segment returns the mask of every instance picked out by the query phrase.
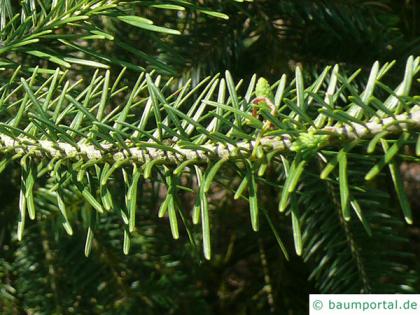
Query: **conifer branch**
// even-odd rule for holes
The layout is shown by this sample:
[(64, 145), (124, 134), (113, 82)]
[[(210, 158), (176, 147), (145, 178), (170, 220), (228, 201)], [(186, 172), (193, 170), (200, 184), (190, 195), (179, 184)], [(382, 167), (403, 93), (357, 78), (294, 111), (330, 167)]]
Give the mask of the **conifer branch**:
[[(178, 164), (187, 160), (195, 160), (197, 164), (224, 159), (249, 158), (257, 141), (241, 142), (234, 144), (216, 144), (210, 143), (201, 145), (199, 150), (186, 149), (176, 144), (172, 146), (173, 151), (164, 150), (150, 147), (150, 142), (133, 143), (126, 142), (128, 149), (124, 149), (108, 143), (101, 143), (101, 149), (89, 144), (81, 143), (76, 146), (67, 143), (44, 140), (36, 140), (22, 136), (14, 138), (0, 133), (0, 151), (7, 152), (13, 151), (20, 154), (51, 158), (64, 158), (78, 160), (99, 160), (103, 162), (117, 162), (125, 159), (131, 163), (145, 163), (155, 160), (170, 164)], [(420, 107), (415, 105), (410, 113), (405, 113), (380, 120), (376, 118), (364, 124), (358, 124), (350, 122), (344, 127), (325, 127), (316, 132), (320, 135), (329, 135), (322, 140), (323, 146), (333, 144), (337, 138), (351, 140), (362, 139), (374, 136), (382, 132), (397, 133), (410, 130), (420, 130)], [(289, 136), (266, 136), (261, 138), (259, 144), (266, 153), (273, 152), (280, 153), (290, 151), (295, 143)]]

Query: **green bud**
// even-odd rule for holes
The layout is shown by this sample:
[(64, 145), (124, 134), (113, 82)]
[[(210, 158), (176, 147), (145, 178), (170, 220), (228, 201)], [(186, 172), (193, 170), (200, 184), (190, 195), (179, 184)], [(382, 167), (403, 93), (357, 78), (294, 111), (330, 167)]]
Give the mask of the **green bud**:
[(256, 97), (265, 97), (271, 100), (275, 99), (274, 98), (273, 91), (272, 93), (271, 87), (267, 80), (265, 78), (261, 77), (258, 81), (256, 87), (255, 94), (256, 92)]
[(326, 144), (328, 143), (328, 136), (326, 135), (317, 135), (312, 132), (307, 132), (309, 133), (301, 133), (297, 139), (293, 142), (291, 149), (293, 151), (303, 153), (310, 153), (308, 154), (314, 153), (320, 148)]

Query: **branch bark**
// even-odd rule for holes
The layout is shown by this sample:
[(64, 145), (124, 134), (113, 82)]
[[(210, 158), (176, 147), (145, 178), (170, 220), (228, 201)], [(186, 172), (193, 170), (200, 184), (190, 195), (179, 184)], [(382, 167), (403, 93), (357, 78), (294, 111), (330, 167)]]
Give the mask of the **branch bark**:
[[(26, 137), (19, 137), (13, 138), (4, 134), (0, 134), (0, 149), (3, 153), (10, 152), (50, 158), (67, 158), (81, 160), (101, 160), (113, 162), (124, 160), (141, 164), (160, 159), (162, 163), (177, 164), (183, 161), (194, 159), (199, 163), (207, 163), (212, 160), (241, 158), (251, 156), (256, 141), (244, 142), (239, 142), (235, 145), (229, 144), (203, 144), (198, 150), (182, 148), (176, 145), (171, 146), (171, 150), (164, 150), (155, 148), (156, 144), (148, 142), (140, 142), (135, 144), (127, 143), (128, 149), (124, 149), (112, 144), (101, 144), (102, 149), (90, 144), (79, 143), (77, 147), (68, 143), (45, 140), (36, 140)], [(352, 140), (372, 137), (381, 132), (398, 133), (409, 130), (420, 130), (420, 105), (415, 105), (410, 113), (406, 113), (382, 119), (373, 119), (364, 124), (350, 123), (344, 126), (326, 127), (319, 130), (315, 134), (328, 134), (328, 143), (336, 143), (337, 138)], [(266, 136), (261, 138), (259, 144), (265, 152), (277, 151), (281, 152), (290, 151), (293, 141), (290, 136)]]

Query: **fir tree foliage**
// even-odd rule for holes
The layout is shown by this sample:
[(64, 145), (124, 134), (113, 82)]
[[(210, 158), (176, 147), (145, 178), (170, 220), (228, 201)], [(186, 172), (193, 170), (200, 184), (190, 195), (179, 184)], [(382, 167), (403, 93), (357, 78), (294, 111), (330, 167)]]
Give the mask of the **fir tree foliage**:
[[(395, 187), (406, 222), (412, 223), (412, 214), (403, 191), (394, 159), (406, 145), (413, 145), (417, 139), (410, 131), (419, 129), (420, 110), (413, 97), (409, 94), (411, 82), (419, 70), (419, 58), (409, 57), (403, 81), (397, 87), (389, 87), (380, 81), (390, 66), (375, 63), (365, 90), (359, 91), (335, 68), (326, 68), (321, 78), (314, 82), (305, 84), (298, 68), (292, 81), (288, 82), (285, 76), (271, 87), (276, 91), (274, 114), (267, 108), (260, 108), (257, 116), (252, 113), (255, 76), (248, 85), (246, 95), (239, 95), (237, 86), (230, 75), (210, 77), (195, 87), (186, 85), (172, 92), (159, 76), (141, 73), (135, 86), (126, 86), (117, 81), (110, 85), (110, 72), (96, 71), (87, 88), (78, 90), (78, 83), (72, 84), (58, 71), (40, 82), (36, 70), (32, 77), (16, 79), (3, 88), (3, 121), (0, 126), (2, 131), (3, 169), (11, 162), (20, 166), (21, 174), (19, 239), (23, 237), (25, 221), (36, 217), (35, 190), (39, 180), (45, 179), (50, 187), (42, 192), (56, 198), (56, 204), (64, 219), (63, 225), (69, 235), (73, 234), (66, 208), (64, 189), (74, 194), (80, 194), (98, 215), (104, 215), (118, 207), (124, 208), (121, 219), (128, 225), (128, 233), (135, 230), (136, 195), (138, 184), (146, 180), (160, 181), (166, 186), (167, 195), (159, 210), (160, 218), (168, 214), (173, 237), (178, 238), (179, 203), (177, 199), (177, 190), (189, 190), (181, 184), (183, 177), (195, 177), (199, 182), (197, 214), (193, 213), (196, 223), (202, 222), (204, 251), (206, 258), (210, 259), (210, 225), (206, 199), (213, 182), (223, 183), (224, 168), (234, 170), (243, 180), (235, 194), (236, 198), (244, 197), (248, 200), (253, 230), (258, 230), (258, 185), (264, 185), (266, 169), (287, 174), (285, 182), (265, 183), (279, 186), (279, 211), (283, 212), (291, 207), (299, 187), (301, 174), (314, 158), (325, 167), (319, 171), (319, 180), (332, 181), (339, 187), (342, 215), (345, 221), (350, 221), (352, 209), (359, 212), (349, 175), (348, 160), (354, 159), (363, 152), (363, 159), (371, 162), (371, 168), (366, 170), (364, 181), (372, 181), (386, 167), (392, 169)], [(126, 193), (122, 201), (114, 200), (110, 187), (119, 177)], [(86, 246), (87, 255), (92, 240), (89, 228)], [(382, 91), (383, 95), (380, 99), (374, 95), (375, 88)], [(289, 168), (282, 166), (285, 158), (289, 160)], [(271, 129), (264, 129), (264, 122), (270, 122)], [(368, 222), (358, 213), (363, 224), (367, 226)], [(113, 105), (117, 98), (118, 106)]]
[[(341, 64), (327, 65), (313, 75), (298, 63), (290, 74), (268, 79), (256, 75), (240, 80), (229, 71), (185, 80), (176, 75), (179, 65), (171, 63), (168, 56), (178, 53), (167, 46), (192, 35), (190, 17), (200, 16), (204, 21), (228, 23), (229, 17), (220, 8), (238, 8), (240, 14), (254, 10), (257, 3), (240, 1), (213, 2), (207, 6), (186, 1), (144, 1), (90, 0), (14, 1), (6, 0), (0, 4), (0, 82), (0, 170), (2, 174), (2, 189), (9, 189), (2, 215), (0, 244), (6, 249), (0, 259), (0, 302), (0, 311), (14, 315), (22, 311), (38, 314), (111, 314), (116, 310), (128, 314), (141, 307), (151, 314), (170, 310), (174, 313), (212, 313), (202, 293), (189, 279), (202, 279), (193, 265), (203, 257), (216, 265), (230, 262), (229, 250), (222, 259), (217, 232), (230, 217), (248, 217), (239, 234), (245, 239), (258, 239), (257, 250), (265, 283), (264, 289), (270, 309), (274, 311), (273, 290), (279, 305), (297, 312), (306, 309), (281, 296), (282, 288), (270, 274), (265, 239), (275, 242), (283, 264), (298, 259), (307, 266), (309, 282), (320, 292), (352, 292), (375, 293), (414, 292), (419, 280), (412, 264), (406, 231), (414, 217), (400, 171), (400, 162), (418, 163), (420, 154), (420, 106), (418, 92), (420, 57), (413, 55), (397, 62), (374, 62), (370, 67), (352, 71)], [(136, 46), (137, 32), (144, 35), (146, 41), (156, 38), (160, 52), (142, 50)], [(177, 304), (178, 286), (184, 288), (184, 299), (197, 301), (195, 305)], [(243, 205), (239, 211), (224, 212), (224, 208), (233, 207), (234, 201)], [(136, 30), (133, 36), (120, 36), (125, 29)], [(201, 67), (180, 70), (185, 76)], [(169, 224), (154, 222), (152, 216), (161, 218)], [(182, 241), (169, 241), (165, 236), (169, 229), (172, 238)], [(81, 297), (97, 292), (88, 302)], [(308, 11), (322, 9), (307, 5)], [(266, 0), (258, 10), (265, 10)], [(223, 192), (223, 202), (216, 195)], [(40, 276), (33, 282), (33, 272)], [(161, 23), (152, 21), (153, 14)], [(144, 270), (136, 270), (138, 262)]]

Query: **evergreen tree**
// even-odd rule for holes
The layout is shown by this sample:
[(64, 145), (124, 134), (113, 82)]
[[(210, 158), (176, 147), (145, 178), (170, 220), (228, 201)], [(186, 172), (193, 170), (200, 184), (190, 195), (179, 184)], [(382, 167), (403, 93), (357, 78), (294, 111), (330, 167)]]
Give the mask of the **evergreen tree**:
[(0, 5), (0, 225), (0, 314), (307, 314), (309, 293), (407, 293), (420, 291), (418, 236), (417, 188), (409, 179), (416, 177), (420, 154), (420, 74), (418, 4), (414, 1), (380, 0), (313, 1), (299, 0), (125, 1), (115, 0), (1, 0)]

